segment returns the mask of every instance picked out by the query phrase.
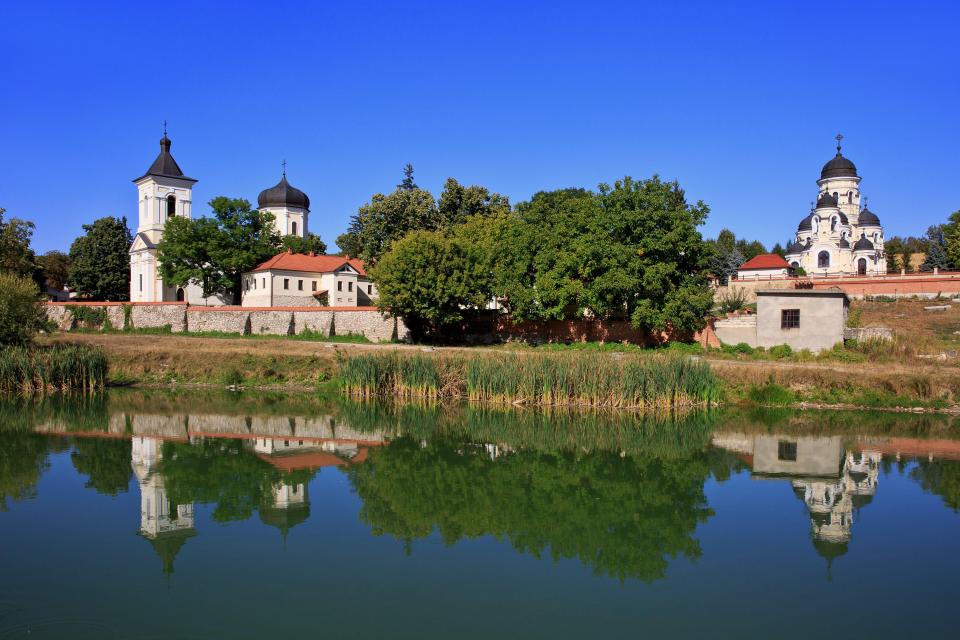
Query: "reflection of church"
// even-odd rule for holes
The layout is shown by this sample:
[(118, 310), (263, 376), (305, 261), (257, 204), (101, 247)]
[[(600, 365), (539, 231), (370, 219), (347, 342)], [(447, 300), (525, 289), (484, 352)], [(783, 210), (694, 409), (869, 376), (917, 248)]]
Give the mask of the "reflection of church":
[(794, 494), (803, 501), (809, 514), (811, 526), (811, 537), (815, 551), (829, 562), (847, 552), (856, 510), (870, 503), (876, 491), (882, 454), (878, 452), (846, 452), (840, 436), (814, 437), (798, 437), (782, 435), (717, 434), (713, 440), (714, 445), (737, 452), (751, 467), (754, 477), (765, 479), (790, 479)]
[(178, 505), (172, 502), (167, 495), (163, 478), (156, 469), (162, 457), (162, 440), (158, 438), (138, 436), (132, 439), (132, 466), (140, 487), (141, 497), (141, 523), (139, 533), (149, 541), (161, 559), (164, 573), (169, 574), (173, 572), (173, 562), (180, 549), (190, 537), (195, 536), (193, 504)]

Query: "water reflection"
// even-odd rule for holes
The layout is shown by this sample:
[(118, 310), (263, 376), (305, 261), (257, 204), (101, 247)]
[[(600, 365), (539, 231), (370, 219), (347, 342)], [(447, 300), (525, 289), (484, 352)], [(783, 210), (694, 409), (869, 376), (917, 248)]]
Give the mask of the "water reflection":
[[(26, 403), (0, 409), (4, 427), (0, 435), (0, 511), (32, 497), (53, 453), (70, 450), (70, 460), (87, 487), (110, 497), (124, 494), (135, 477), (140, 494), (139, 534), (156, 550), (163, 573), (170, 574), (184, 545), (216, 524), (257, 518), (284, 538), (311, 517), (311, 486), (316, 474), (329, 467), (344, 475), (360, 502), (359, 517), (373, 535), (399, 539), (407, 553), (415, 553), (415, 542), (437, 534), (446, 545), (487, 536), (509, 543), (517, 552), (540, 558), (575, 559), (599, 575), (651, 582), (665, 577), (671, 561), (702, 557), (699, 529), (716, 515), (705, 490), (709, 480), (721, 482), (740, 472), (764, 482), (787, 483), (807, 511), (813, 548), (829, 563), (849, 552), (860, 511), (877, 496), (882, 471), (894, 465), (953, 510), (960, 508), (960, 446), (944, 425), (907, 420), (831, 426), (814, 416), (808, 423), (766, 421), (721, 414), (691, 416), (680, 420), (580, 414), (334, 403), (293, 407), (276, 402), (247, 406), (238, 397), (188, 402), (180, 397), (118, 394), (104, 399)], [(210, 522), (198, 516), (198, 505), (210, 505)]]

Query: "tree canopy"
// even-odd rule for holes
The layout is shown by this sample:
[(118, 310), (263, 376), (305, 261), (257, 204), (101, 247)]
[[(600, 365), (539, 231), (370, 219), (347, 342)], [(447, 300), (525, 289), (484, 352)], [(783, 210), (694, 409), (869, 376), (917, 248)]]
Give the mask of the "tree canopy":
[(56, 250), (52, 250), (37, 257), (36, 261), (40, 269), (45, 284), (52, 289), (61, 290), (69, 283), (69, 275), (72, 264), (72, 261), (67, 253)]
[(36, 284), (32, 279), (10, 272), (0, 271), (0, 345), (29, 345), (39, 330), (47, 328), (47, 315)]
[(5, 209), (0, 208), (0, 271), (33, 278), (41, 284), (38, 279), (38, 268), (35, 255), (31, 247), (31, 240), (35, 226), (32, 222), (16, 218), (4, 219)]
[(71, 265), (68, 276), (69, 283), (79, 295), (97, 300), (110, 301), (124, 301), (129, 299), (130, 275), (130, 259), (129, 252), (133, 237), (127, 226), (126, 218), (103, 217), (83, 227), (85, 234), (77, 238), (71, 245), (69, 256)]
[[(158, 246), (161, 276), (169, 283), (181, 286), (191, 283), (200, 286), (204, 297), (219, 295), (225, 296), (236, 304), (240, 303), (242, 274), (282, 251), (283, 242), (274, 225), (274, 218), (271, 213), (254, 209), (247, 200), (221, 197), (210, 200), (213, 216), (193, 219), (178, 217), (169, 219), (165, 225), (163, 238)], [(312, 241), (308, 239), (299, 241), (305, 246)], [(316, 238), (315, 247), (323, 244)]]

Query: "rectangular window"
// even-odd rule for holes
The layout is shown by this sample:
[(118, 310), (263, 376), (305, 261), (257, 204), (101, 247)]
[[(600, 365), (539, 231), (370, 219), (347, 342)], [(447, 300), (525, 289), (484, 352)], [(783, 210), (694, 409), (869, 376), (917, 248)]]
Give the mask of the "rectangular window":
[(352, 282), (348, 282), (348, 292), (352, 292), (353, 290), (353, 282), (351, 281)]
[(303, 280), (298, 280), (298, 290), (302, 291), (303, 289)]
[(316, 281), (312, 281), (312, 291), (317, 291), (317, 283)]
[(285, 279), (287, 278), (283, 279), (283, 289), (285, 290), (289, 289), (289, 279)]
[(367, 294), (370, 295), (372, 294), (372, 285), (367, 284)]
[(139, 274), (139, 291), (142, 292), (143, 290), (143, 279), (142, 274)]
[(783, 309), (781, 313), (781, 329), (794, 329), (800, 327), (800, 309)]
[(265, 282), (265, 278), (266, 277), (262, 278), (262, 287), (265, 288), (266, 288)]
[(788, 441), (778, 441), (778, 460), (785, 461), (797, 461), (797, 443)]
[(342, 281), (338, 281), (337, 284), (337, 289), (338, 291), (342, 291)]

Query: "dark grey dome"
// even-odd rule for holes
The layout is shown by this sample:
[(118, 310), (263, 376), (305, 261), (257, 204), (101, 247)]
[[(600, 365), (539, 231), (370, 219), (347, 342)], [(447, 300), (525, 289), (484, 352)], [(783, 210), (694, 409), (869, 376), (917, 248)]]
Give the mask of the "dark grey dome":
[(873, 250), (874, 246), (872, 242), (866, 238), (864, 234), (861, 234), (861, 238), (857, 240), (853, 247), (854, 251), (869, 250)]
[(844, 177), (857, 177), (857, 169), (853, 162), (843, 156), (838, 149), (836, 156), (826, 163), (821, 170), (821, 179)]
[(785, 252), (788, 255), (794, 255), (802, 253), (804, 249), (804, 245), (803, 245), (798, 242), (794, 242), (788, 246)]
[(276, 185), (261, 192), (258, 197), (258, 208), (277, 207), (293, 207), (309, 209), (310, 202), (308, 196), (288, 183), (284, 174), (280, 182)]
[(839, 215), (839, 216), (841, 223), (845, 225), (849, 225), (849, 221), (847, 216), (841, 211), (840, 210)]
[(880, 226), (880, 221), (878, 216), (865, 207), (860, 213), (859, 218), (859, 226)]
[(838, 243), (838, 247), (842, 249), (849, 249), (851, 245), (850, 244), (848, 240), (844, 237), (841, 237), (840, 241)]
[(812, 220), (815, 214), (812, 213), (802, 219), (798, 226), (798, 231), (812, 231)]
[(838, 202), (836, 198), (828, 192), (824, 192), (819, 195), (816, 205), (816, 209), (827, 208), (834, 208), (838, 207)]

